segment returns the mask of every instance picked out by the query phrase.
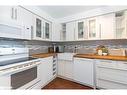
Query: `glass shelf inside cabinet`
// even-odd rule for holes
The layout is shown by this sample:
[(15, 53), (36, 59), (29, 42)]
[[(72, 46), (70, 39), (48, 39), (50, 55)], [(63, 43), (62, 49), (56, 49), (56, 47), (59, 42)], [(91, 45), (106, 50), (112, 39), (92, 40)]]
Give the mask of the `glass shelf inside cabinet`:
[(62, 28), (61, 35), (61, 40), (66, 40), (66, 24), (64, 24), (66, 23), (62, 24)]
[(123, 11), (121, 12), (116, 13), (115, 18), (116, 16), (116, 38), (120, 39), (121, 38), (125, 38), (126, 32), (125, 33), (126, 29), (125, 31), (126, 25), (125, 21), (126, 23), (124, 11)]

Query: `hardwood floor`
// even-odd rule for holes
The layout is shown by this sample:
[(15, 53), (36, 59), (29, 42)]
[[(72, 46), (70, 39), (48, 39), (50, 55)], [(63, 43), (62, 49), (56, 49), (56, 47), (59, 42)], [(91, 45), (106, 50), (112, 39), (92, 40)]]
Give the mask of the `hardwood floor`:
[(58, 78), (55, 79), (43, 88), (41, 89), (88, 89), (86, 90), (90, 89), (94, 89), (93, 88), (79, 84), (71, 81), (60, 78), (56, 77)]

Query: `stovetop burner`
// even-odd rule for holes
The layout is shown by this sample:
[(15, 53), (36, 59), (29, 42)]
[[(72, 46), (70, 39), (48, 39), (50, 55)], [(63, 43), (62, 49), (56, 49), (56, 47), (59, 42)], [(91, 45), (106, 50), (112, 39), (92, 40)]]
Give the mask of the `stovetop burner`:
[(19, 64), (26, 61), (29, 61), (34, 60), (39, 58), (28, 57), (24, 57), (26, 58), (21, 58), (17, 59), (9, 60), (1, 62), (0, 61), (0, 66), (4, 66), (12, 64), (19, 63)]

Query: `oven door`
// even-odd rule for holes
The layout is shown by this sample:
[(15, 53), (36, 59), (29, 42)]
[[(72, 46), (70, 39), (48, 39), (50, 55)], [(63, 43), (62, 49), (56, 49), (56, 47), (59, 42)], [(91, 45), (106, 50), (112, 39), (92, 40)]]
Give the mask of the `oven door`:
[[(39, 65), (36, 66), (25, 70), (24, 70), (10, 75), (11, 81), (11, 88), (14, 89), (31, 89), (36, 87), (36, 88), (39, 88), (40, 81), (41, 81), (39, 77), (39, 73), (38, 75), (39, 71), (38, 73), (39, 69)], [(37, 87), (35, 86), (39, 86), (38, 87)]]

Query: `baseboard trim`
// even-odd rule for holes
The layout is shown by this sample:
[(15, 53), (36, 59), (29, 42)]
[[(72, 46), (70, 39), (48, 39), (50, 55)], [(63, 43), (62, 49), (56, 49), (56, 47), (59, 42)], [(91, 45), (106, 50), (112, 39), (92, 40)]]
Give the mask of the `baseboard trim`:
[(54, 76), (53, 78), (42, 86), (41, 87), (42, 90), (44, 86), (45, 87), (47, 85), (57, 77), (58, 76)]
[(58, 75), (57, 77), (68, 80), (73, 82), (78, 83), (82, 85), (91, 87), (95, 89), (96, 89), (95, 86), (87, 84), (77, 81), (73, 79), (68, 78), (63, 76)]

